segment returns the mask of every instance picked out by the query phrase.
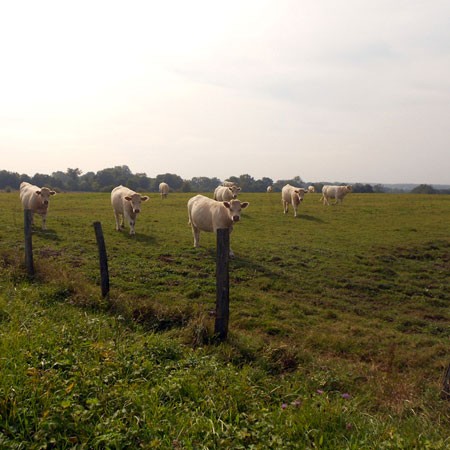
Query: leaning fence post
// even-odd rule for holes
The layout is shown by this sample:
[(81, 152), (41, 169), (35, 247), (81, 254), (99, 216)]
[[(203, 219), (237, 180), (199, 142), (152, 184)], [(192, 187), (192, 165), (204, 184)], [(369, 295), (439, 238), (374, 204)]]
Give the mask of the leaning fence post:
[(31, 224), (32, 220), (32, 213), (30, 209), (24, 209), (24, 223), (25, 245), (25, 257), (27, 272), (28, 276), (34, 276), (33, 250), (32, 247), (32, 228)]
[(94, 222), (94, 228), (97, 241), (98, 248), (99, 254), (100, 272), (101, 276), (101, 288), (102, 296), (104, 297), (108, 294), (109, 290), (109, 276), (107, 259), (106, 248), (102, 230), (101, 223), (99, 222)]
[(227, 338), (229, 317), (229, 229), (217, 229), (217, 244), (216, 267), (216, 308), (215, 329), (215, 333), (221, 341)]
[(442, 390), (441, 394), (444, 399), (450, 400), (450, 363), (446, 371), (446, 373), (444, 379)]

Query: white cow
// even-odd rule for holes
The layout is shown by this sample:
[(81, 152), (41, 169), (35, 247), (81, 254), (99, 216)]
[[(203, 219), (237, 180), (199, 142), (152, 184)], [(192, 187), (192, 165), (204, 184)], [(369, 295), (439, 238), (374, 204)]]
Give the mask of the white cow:
[(22, 182), (20, 185), (20, 197), (23, 209), (30, 209), (31, 211), (32, 225), (34, 222), (34, 213), (40, 214), (42, 217), (42, 229), (46, 231), (46, 218), (48, 210), (50, 196), (52, 196), (57, 193), (46, 187), (40, 188), (27, 182)]
[(294, 217), (297, 217), (297, 213), (299, 204), (303, 201), (304, 195), (309, 192), (305, 189), (292, 186), (288, 184), (282, 188), (282, 201), (285, 214), (288, 213), (289, 203), (292, 203), (294, 210)]
[(315, 193), (315, 187), (311, 185), (308, 187), (308, 193)]
[(230, 187), (220, 186), (217, 187), (214, 192), (214, 200), (221, 201), (229, 201), (237, 198), (238, 193), (241, 189), (241, 188), (234, 185)]
[[(189, 200), (187, 205), (189, 217), (189, 224), (191, 225), (194, 238), (194, 247), (198, 247), (199, 243), (200, 231), (215, 232), (219, 229), (224, 228), (228, 228), (231, 234), (233, 230), (233, 225), (240, 220), (241, 210), (247, 208), (249, 202), (242, 202), (234, 199), (230, 201), (218, 202), (202, 195), (197, 195)], [(230, 246), (229, 256), (233, 258), (234, 254)]]
[(232, 182), (227, 180), (223, 182), (223, 186), (228, 187), (237, 186), (235, 182)]
[(339, 201), (342, 206), (343, 199), (347, 193), (352, 192), (352, 185), (343, 186), (329, 185), (325, 185), (322, 189), (322, 196), (320, 200), (323, 200), (323, 204), (329, 205), (329, 198), (335, 198), (335, 203), (336, 205)]
[[(116, 228), (119, 232), (124, 226), (124, 219), (126, 218), (130, 226), (130, 234), (135, 236), (135, 231), (134, 227), (137, 219), (137, 215), (140, 211), (142, 201), (147, 201), (149, 197), (147, 196), (142, 196), (126, 187), (120, 185), (111, 191), (111, 203), (114, 210), (116, 221)], [(121, 224), (119, 215), (122, 215), (122, 219)]]
[(162, 181), (159, 185), (159, 192), (161, 193), (161, 197), (162, 199), (167, 198), (169, 191), (169, 186), (167, 183), (163, 182)]
[(272, 186), (268, 186), (267, 188), (267, 192), (270, 193), (272, 192)]

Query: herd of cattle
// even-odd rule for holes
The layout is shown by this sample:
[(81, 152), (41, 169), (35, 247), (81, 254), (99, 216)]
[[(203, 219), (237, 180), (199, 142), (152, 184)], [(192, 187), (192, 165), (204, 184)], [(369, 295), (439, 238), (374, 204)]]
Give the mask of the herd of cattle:
[[(200, 231), (215, 232), (219, 229), (227, 227), (231, 233), (234, 224), (240, 220), (241, 210), (248, 207), (248, 202), (241, 202), (237, 198), (240, 188), (234, 182), (226, 181), (222, 185), (217, 187), (214, 192), (214, 199), (201, 195), (193, 196), (187, 203), (189, 219), (194, 238), (194, 247), (198, 247)], [(114, 188), (111, 193), (111, 203), (114, 211), (116, 222), (116, 228), (119, 232), (125, 225), (125, 218), (130, 227), (130, 234), (134, 235), (137, 216), (141, 209), (141, 203), (148, 200), (149, 196), (143, 196), (126, 187), (121, 185)], [(20, 198), (24, 209), (31, 209), (33, 219), (34, 212), (42, 216), (42, 229), (46, 230), (46, 219), (50, 197), (57, 193), (45, 187), (40, 188), (24, 181), (20, 186)], [(298, 214), (298, 208), (303, 200), (306, 193), (315, 193), (314, 186), (310, 186), (306, 189), (292, 186), (288, 184), (281, 189), (282, 201), (284, 213), (288, 213), (289, 204), (292, 204), (295, 218)], [(329, 205), (329, 199), (335, 199), (335, 204), (342, 203), (343, 199), (352, 189), (351, 185), (343, 186), (324, 185), (322, 189), (322, 199), (324, 205)], [(159, 186), (159, 191), (163, 199), (168, 197), (169, 185), (163, 182)], [(267, 193), (272, 192), (272, 187), (268, 186)], [(234, 255), (230, 247), (230, 256)]]

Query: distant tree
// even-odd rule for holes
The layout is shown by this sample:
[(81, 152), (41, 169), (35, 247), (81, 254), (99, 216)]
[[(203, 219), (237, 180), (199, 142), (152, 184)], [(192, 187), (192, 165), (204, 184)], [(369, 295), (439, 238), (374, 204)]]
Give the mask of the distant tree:
[(244, 175), (240, 175), (238, 183), (237, 183), (243, 192), (252, 192), (255, 182), (254, 178), (248, 174), (242, 174)]
[(67, 188), (71, 191), (78, 191), (79, 189), (79, 177), (82, 173), (82, 171), (78, 168), (68, 168), (66, 172), (66, 173), (68, 177)]
[(438, 193), (438, 191), (434, 189), (431, 185), (423, 184), (420, 185), (411, 190), (411, 193), (416, 194), (434, 194)]
[(21, 181), (20, 177), (18, 173), (13, 173), (5, 170), (1, 170), (3, 171), (0, 171), (0, 189), (4, 189), (5, 187), (9, 187), (15, 189), (19, 189), (19, 184), (20, 186)]
[(181, 192), (191, 192), (191, 186), (189, 182), (190, 181), (186, 181), (188, 180), (184, 181), (181, 187)]
[(205, 177), (194, 177), (189, 181), (192, 192), (212, 192), (218, 185), (222, 184), (221, 180), (215, 177), (211, 178)]
[(50, 175), (36, 173), (31, 179), (31, 183), (39, 187), (52, 187), (52, 183), (53, 179)]
[(383, 185), (379, 184), (377, 184), (373, 186), (373, 192), (376, 193), (385, 193), (385, 189)]

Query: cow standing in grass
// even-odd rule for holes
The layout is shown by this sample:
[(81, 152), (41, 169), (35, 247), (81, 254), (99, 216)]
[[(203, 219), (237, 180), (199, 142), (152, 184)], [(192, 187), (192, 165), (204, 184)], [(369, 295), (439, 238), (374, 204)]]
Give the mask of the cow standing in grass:
[(35, 213), (42, 215), (42, 229), (46, 231), (46, 217), (47, 215), (50, 197), (57, 193), (46, 187), (40, 188), (27, 182), (22, 182), (20, 185), (20, 198), (24, 210), (29, 209), (31, 210), (31, 216), (32, 224), (35, 222), (33, 217)]
[(214, 194), (214, 200), (221, 201), (229, 201), (237, 198), (238, 193), (241, 189), (241, 188), (234, 185), (230, 187), (220, 186), (219, 186), (215, 189)]
[(322, 196), (320, 200), (323, 200), (323, 205), (329, 205), (328, 199), (332, 198), (336, 199), (334, 204), (337, 204), (339, 201), (342, 206), (343, 199), (348, 193), (352, 192), (352, 186), (350, 185), (345, 186), (325, 185), (322, 189)]
[(162, 199), (167, 198), (169, 191), (169, 186), (167, 183), (163, 182), (162, 181), (159, 185), (159, 192), (161, 193), (161, 197)]
[[(134, 227), (136, 222), (137, 216), (140, 212), (141, 208), (141, 201), (148, 201), (148, 196), (143, 196), (121, 185), (112, 190), (111, 195), (111, 203), (114, 210), (116, 221), (116, 228), (119, 232), (124, 226), (125, 217), (130, 226), (130, 235), (135, 235), (135, 229)], [(120, 224), (120, 214), (123, 217)]]
[(308, 191), (305, 189), (292, 186), (288, 184), (282, 188), (282, 200), (284, 212), (285, 214), (288, 213), (289, 205), (291, 203), (294, 209), (294, 217), (297, 217), (298, 209), (299, 205), (303, 200), (304, 196)]
[[(241, 210), (247, 208), (249, 204), (247, 201), (242, 203), (238, 200), (234, 199), (230, 201), (226, 201), (220, 202), (201, 195), (197, 195), (189, 200), (187, 205), (189, 218), (189, 225), (191, 225), (194, 238), (194, 247), (198, 248), (199, 244), (200, 231), (215, 232), (219, 229), (228, 228), (231, 234), (234, 224), (240, 220)], [(229, 256), (233, 258), (234, 254), (230, 246)]]

